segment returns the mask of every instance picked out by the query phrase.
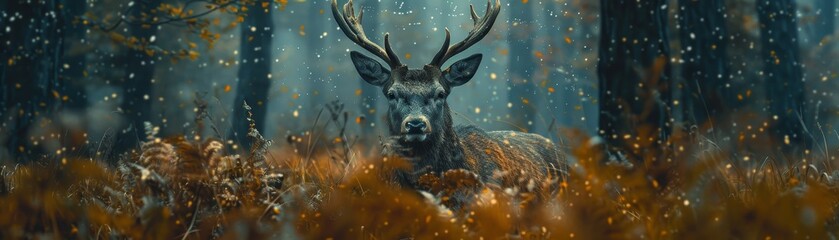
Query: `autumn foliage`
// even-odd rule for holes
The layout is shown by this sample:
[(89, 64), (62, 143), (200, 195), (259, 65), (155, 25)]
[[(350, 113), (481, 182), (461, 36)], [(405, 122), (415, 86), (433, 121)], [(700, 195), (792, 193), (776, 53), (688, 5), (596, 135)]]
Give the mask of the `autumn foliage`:
[[(136, 154), (126, 155), (114, 166), (83, 159), (2, 168), (0, 182), (0, 230), (3, 238), (39, 237), (76, 238), (232, 238), (378, 239), (429, 238), (460, 239), (519, 238), (536, 239), (673, 238), (782, 238), (830, 238), (838, 230), (836, 209), (839, 202), (838, 174), (819, 170), (820, 163), (782, 165), (770, 162), (751, 167), (730, 160), (730, 148), (702, 148), (695, 138), (674, 136), (674, 151), (658, 153), (673, 157), (658, 163), (621, 163), (608, 156), (599, 140), (573, 131), (563, 133), (571, 160), (570, 175), (553, 197), (543, 201), (536, 200), (517, 187), (485, 186), (469, 172), (461, 170), (423, 177), (422, 182), (437, 194), (400, 188), (384, 178), (390, 170), (410, 166), (400, 160), (375, 153), (380, 147), (347, 144), (342, 113), (326, 114), (324, 128), (339, 128), (341, 136), (314, 138), (312, 134), (292, 137), (275, 147), (252, 128), (248, 136), (254, 147), (240, 155), (230, 153), (229, 144), (200, 136), (157, 138), (154, 126), (146, 126), (148, 138)], [(474, 188), (475, 198), (465, 207), (454, 210), (447, 208), (446, 199), (459, 188)]]

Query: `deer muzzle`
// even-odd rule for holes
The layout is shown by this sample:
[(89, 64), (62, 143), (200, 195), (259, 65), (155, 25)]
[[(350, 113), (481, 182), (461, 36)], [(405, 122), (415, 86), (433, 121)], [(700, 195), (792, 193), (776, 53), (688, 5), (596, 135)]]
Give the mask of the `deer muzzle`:
[(431, 125), (427, 117), (423, 116), (409, 116), (404, 119), (401, 125), (401, 132), (403, 136), (404, 141), (411, 142), (420, 142), (426, 140), (427, 136), (432, 132)]

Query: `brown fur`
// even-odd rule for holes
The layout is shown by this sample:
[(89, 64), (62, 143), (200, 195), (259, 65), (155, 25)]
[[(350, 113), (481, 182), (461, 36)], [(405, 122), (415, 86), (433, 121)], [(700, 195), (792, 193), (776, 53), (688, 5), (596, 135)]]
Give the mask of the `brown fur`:
[(439, 138), (451, 140), (447, 142), (431, 141), (428, 146), (418, 146), (400, 142), (397, 137), (392, 138), (391, 151), (396, 144), (399, 150), (389, 152), (409, 161), (412, 168), (396, 172), (397, 180), (406, 187), (424, 190), (418, 183), (419, 177), (428, 174), (439, 175), (450, 170), (462, 169), (474, 173), (481, 182), (503, 188), (513, 188), (523, 192), (535, 193), (539, 197), (549, 196), (556, 187), (559, 181), (566, 176), (567, 168), (564, 156), (552, 141), (539, 135), (512, 131), (499, 131), (487, 132), (473, 126), (448, 127), (453, 131), (442, 134), (447, 136)]

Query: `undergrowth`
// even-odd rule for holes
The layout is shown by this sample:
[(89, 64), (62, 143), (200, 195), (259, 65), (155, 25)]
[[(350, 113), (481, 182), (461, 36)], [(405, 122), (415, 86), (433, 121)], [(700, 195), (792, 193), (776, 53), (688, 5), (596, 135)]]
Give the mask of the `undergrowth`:
[[(838, 173), (829, 172), (830, 161), (814, 159), (781, 164), (770, 160), (753, 160), (745, 164), (738, 157), (738, 146), (724, 147), (691, 135), (673, 135), (672, 148), (646, 153), (657, 160), (636, 160), (631, 164), (621, 163), (605, 151), (599, 140), (574, 131), (563, 131), (564, 146), (572, 169), (553, 198), (537, 201), (515, 187), (484, 186), (466, 171), (455, 171), (425, 178), (425, 184), (435, 191), (421, 192), (401, 188), (387, 180), (389, 171), (410, 166), (399, 158), (380, 154), (382, 146), (364, 146), (346, 135), (348, 116), (340, 103), (333, 103), (322, 111), (310, 130), (273, 147), (252, 125), (248, 134), (251, 149), (235, 155), (226, 141), (198, 136), (158, 138), (154, 126), (147, 125), (147, 139), (137, 153), (124, 155), (115, 166), (83, 159), (0, 168), (0, 238), (45, 237), (68, 238), (203, 238), (401, 239), (411, 238), (478, 239), (516, 238), (535, 239), (630, 239), (805, 238), (824, 239), (837, 237)], [(477, 187), (476, 197), (468, 206), (453, 210), (446, 207), (447, 196), (457, 188)]]

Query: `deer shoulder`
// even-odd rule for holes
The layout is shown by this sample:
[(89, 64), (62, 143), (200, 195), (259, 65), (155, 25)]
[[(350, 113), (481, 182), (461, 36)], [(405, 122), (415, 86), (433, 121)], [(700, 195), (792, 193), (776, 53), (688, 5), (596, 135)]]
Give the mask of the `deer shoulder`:
[(566, 174), (566, 169), (564, 156), (556, 145), (551, 140), (539, 135), (514, 131), (486, 131), (473, 126), (461, 126), (456, 128), (457, 133), (464, 151), (464, 159), (478, 171), (485, 182), (496, 182), (502, 185), (521, 185), (526, 188), (532, 188), (532, 182), (539, 184), (555, 181)]

